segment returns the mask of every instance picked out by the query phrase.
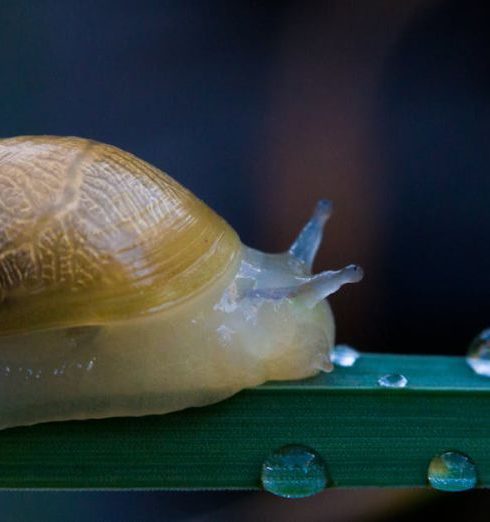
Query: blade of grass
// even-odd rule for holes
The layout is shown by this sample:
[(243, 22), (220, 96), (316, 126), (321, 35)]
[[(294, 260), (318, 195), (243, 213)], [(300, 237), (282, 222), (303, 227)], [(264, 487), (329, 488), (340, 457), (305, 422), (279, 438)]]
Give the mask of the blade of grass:
[[(448, 450), (458, 450), (470, 456), (477, 465), (480, 486), (490, 486), (490, 380), (474, 374), (462, 358), (451, 357), (377, 355), (363, 355), (352, 368), (336, 368), (333, 373), (298, 382), (279, 382), (244, 391), (232, 398), (215, 405), (160, 416), (54, 423), (0, 431), (0, 488), (41, 488), (244, 489), (259, 488), (262, 462), (272, 450), (287, 444), (303, 444), (316, 450), (325, 460), (333, 486), (423, 486), (427, 484), (427, 467), (433, 455)], [(378, 377), (388, 373), (402, 373), (409, 381), (404, 389), (383, 389), (377, 383)]]

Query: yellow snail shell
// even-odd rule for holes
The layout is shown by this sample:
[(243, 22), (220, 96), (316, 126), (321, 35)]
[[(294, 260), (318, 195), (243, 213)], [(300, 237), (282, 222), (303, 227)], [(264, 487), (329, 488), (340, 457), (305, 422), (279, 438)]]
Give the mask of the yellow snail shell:
[(241, 390), (274, 379), (300, 379), (329, 368), (328, 352), (334, 341), (334, 319), (324, 298), (345, 283), (360, 280), (363, 271), (354, 266), (313, 276), (309, 273), (331, 206), (326, 200), (319, 203), (313, 216), (287, 253), (265, 254), (242, 245), (233, 229), (196, 197), (163, 172), (128, 153), (108, 145), (75, 137), (28, 136), (0, 140), (0, 394), (0, 428), (48, 421), (162, 413), (217, 402)]

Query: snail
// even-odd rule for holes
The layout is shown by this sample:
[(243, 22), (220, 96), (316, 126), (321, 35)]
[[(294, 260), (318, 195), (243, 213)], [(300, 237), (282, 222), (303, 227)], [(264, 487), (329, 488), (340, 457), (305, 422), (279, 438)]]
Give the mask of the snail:
[(344, 284), (361, 280), (362, 270), (354, 264), (340, 270), (311, 275), (311, 268), (332, 204), (320, 200), (311, 218), (287, 252), (268, 254), (243, 246), (234, 230), (205, 204), (168, 175), (131, 154), (109, 145), (77, 137), (25, 136), (0, 140), (0, 397), (0, 428), (61, 420), (160, 414), (213, 403), (269, 380), (301, 379), (331, 368), (328, 353), (334, 341), (334, 319), (325, 298)]

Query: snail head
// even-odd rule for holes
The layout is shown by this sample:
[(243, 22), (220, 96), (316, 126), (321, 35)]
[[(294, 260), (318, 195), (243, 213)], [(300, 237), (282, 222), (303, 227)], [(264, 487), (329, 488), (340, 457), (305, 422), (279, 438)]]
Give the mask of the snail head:
[(232, 284), (227, 290), (219, 306), (231, 314), (230, 332), (249, 332), (243, 342), (249, 344), (246, 349), (262, 352), (266, 364), (269, 381), (277, 375), (282, 379), (287, 378), (288, 370), (297, 378), (297, 368), (306, 368), (304, 378), (322, 369), (328, 372), (331, 368), (328, 353), (334, 342), (335, 327), (331, 310), (325, 299), (345, 284), (361, 281), (363, 270), (358, 265), (349, 265), (339, 270), (325, 271), (312, 276), (311, 269), (322, 239), (324, 226), (332, 212), (332, 203), (327, 200), (319, 200), (312, 216), (287, 251), (277, 254), (269, 254), (245, 247), (240, 267)]

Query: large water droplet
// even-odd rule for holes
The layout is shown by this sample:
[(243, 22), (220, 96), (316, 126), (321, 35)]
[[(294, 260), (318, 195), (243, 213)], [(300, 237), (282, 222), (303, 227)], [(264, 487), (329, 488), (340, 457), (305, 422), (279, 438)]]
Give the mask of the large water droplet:
[(333, 347), (331, 355), (331, 361), (335, 366), (342, 367), (352, 367), (360, 356), (360, 353), (349, 345), (340, 344)]
[(483, 376), (490, 377), (490, 329), (486, 329), (479, 334), (471, 343), (469, 347), (466, 359), (467, 362), (476, 373)]
[(431, 486), (435, 489), (443, 491), (462, 491), (474, 488), (477, 482), (477, 476), (476, 467), (469, 457), (461, 453), (449, 451), (434, 457), (429, 464), (428, 473), (428, 479)]
[(311, 496), (324, 490), (327, 485), (327, 475), (324, 462), (320, 455), (312, 449), (301, 445), (286, 445), (272, 452), (263, 463), (261, 476), (262, 484), (265, 490), (278, 496), (289, 498), (299, 498)]
[(377, 381), (379, 385), (383, 387), (394, 388), (404, 388), (408, 383), (407, 379), (404, 375), (395, 373), (393, 374), (387, 374), (381, 377)]

